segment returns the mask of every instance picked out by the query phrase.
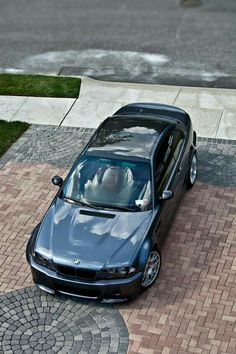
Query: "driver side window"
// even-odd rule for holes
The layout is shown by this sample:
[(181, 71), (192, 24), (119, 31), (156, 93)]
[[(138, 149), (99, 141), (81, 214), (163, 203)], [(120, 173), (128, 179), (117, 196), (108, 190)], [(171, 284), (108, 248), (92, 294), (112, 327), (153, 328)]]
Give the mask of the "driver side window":
[(175, 161), (171, 150), (173, 139), (173, 134), (169, 133), (162, 143), (157, 154), (156, 159), (155, 179), (157, 192), (158, 191), (159, 193), (162, 189), (165, 183), (166, 182), (172, 167), (173, 167)]
[(157, 154), (156, 159), (155, 180), (158, 193), (162, 191), (164, 186), (167, 182), (176, 162), (178, 156), (181, 150), (182, 145), (184, 138), (183, 134), (180, 130), (175, 130), (168, 134), (162, 143)]

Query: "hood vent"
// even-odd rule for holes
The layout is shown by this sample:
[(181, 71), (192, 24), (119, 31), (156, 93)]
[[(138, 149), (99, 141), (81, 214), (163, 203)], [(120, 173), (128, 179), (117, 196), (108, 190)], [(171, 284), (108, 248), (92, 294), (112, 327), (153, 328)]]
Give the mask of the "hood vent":
[(116, 216), (114, 214), (104, 213), (92, 211), (84, 210), (80, 210), (80, 214), (85, 215), (98, 217), (112, 219)]

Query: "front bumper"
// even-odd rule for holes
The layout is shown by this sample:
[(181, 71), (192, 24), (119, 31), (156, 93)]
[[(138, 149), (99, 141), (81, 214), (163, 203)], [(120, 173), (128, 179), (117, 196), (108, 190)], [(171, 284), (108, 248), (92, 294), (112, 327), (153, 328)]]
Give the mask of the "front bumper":
[(142, 277), (142, 273), (138, 273), (130, 277), (126, 278), (99, 280), (92, 280), (72, 279), (69, 277), (62, 276), (40, 265), (33, 261), (31, 256), (30, 263), (33, 279), (36, 285), (49, 292), (53, 292), (65, 294), (82, 298), (114, 301), (119, 300), (126, 300), (140, 293)]

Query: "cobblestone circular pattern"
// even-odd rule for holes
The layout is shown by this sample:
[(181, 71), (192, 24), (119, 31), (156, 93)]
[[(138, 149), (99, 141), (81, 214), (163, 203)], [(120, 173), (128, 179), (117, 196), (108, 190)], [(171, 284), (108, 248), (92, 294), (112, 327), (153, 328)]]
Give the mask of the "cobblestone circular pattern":
[(39, 161), (48, 163), (62, 168), (66, 168), (70, 167), (88, 141), (91, 137), (95, 129), (83, 128), (60, 127), (52, 126), (32, 125), (24, 135), (25, 140), (16, 153), (13, 158), (18, 161), (25, 162), (30, 162)]
[(72, 300), (71, 298), (60, 296), (54, 296), (45, 293), (34, 287), (8, 293), (0, 296), (0, 353), (11, 354), (45, 353), (49, 354), (54, 353), (68, 353), (72, 354), (83, 353), (97, 354), (98, 353), (126, 353), (128, 346), (128, 332), (122, 317), (114, 307), (84, 300)]

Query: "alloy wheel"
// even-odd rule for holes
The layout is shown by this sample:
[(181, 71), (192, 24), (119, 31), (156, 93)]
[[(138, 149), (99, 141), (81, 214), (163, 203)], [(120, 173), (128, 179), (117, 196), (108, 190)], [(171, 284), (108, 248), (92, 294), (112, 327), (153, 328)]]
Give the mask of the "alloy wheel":
[(190, 170), (190, 181), (192, 185), (195, 183), (197, 172), (197, 158), (195, 153), (192, 158)]
[(160, 253), (157, 251), (151, 251), (147, 260), (143, 276), (142, 281), (142, 287), (145, 288), (146, 288), (152, 285), (154, 282), (159, 272), (161, 264), (161, 260)]

